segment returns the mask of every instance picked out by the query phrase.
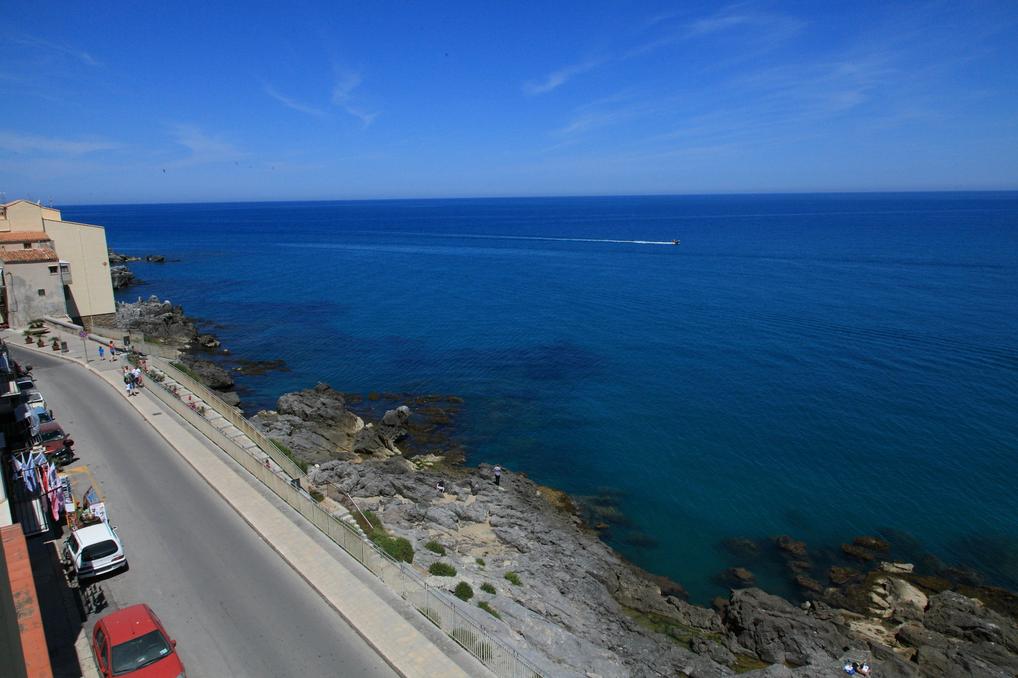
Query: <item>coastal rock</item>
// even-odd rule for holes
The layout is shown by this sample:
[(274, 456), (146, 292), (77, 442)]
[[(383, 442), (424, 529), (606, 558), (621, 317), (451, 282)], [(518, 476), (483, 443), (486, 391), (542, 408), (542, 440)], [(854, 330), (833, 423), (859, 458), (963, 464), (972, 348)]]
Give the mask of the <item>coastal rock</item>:
[(807, 554), (807, 548), (804, 542), (795, 540), (786, 534), (775, 538), (775, 543), (778, 549), (798, 559), (804, 558)]
[(1013, 653), (1018, 652), (1018, 632), (1013, 621), (987, 608), (979, 601), (952, 591), (946, 591), (935, 595), (929, 599), (929, 608), (925, 615), (924, 624), (929, 629), (951, 637), (974, 643), (993, 643), (1001, 646)]
[(144, 258), (145, 261), (151, 263), (165, 263), (166, 259), (164, 255), (146, 255)]
[(874, 553), (868, 549), (853, 543), (851, 544), (841, 544), (841, 551), (848, 557), (864, 562), (873, 561), (876, 557)]
[(140, 261), (141, 257), (125, 255), (115, 252), (112, 250), (108, 250), (108, 260), (111, 265), (117, 265), (129, 262)]
[(190, 355), (184, 354), (181, 358), (181, 362), (204, 384), (215, 390), (225, 391), (232, 389), (235, 383), (231, 375), (222, 367), (208, 360), (197, 359)]
[(830, 666), (831, 661), (840, 654), (843, 648), (853, 644), (834, 623), (820, 620), (807, 614), (787, 601), (757, 589), (741, 589), (733, 592), (724, 614), (724, 623), (739, 645), (751, 651), (762, 660), (769, 663), (784, 663), (796, 666), (803, 666), (813, 664)]
[(118, 328), (137, 331), (143, 333), (147, 340), (165, 343), (177, 346), (186, 346), (198, 334), (193, 321), (185, 316), (180, 306), (174, 306), (170, 301), (161, 301), (154, 295), (145, 300), (139, 299), (134, 303), (119, 302), (116, 311), (116, 323)]
[(828, 571), (828, 578), (831, 583), (837, 586), (843, 585), (862, 576), (858, 571), (851, 568), (836, 566), (831, 566)]
[(890, 549), (890, 544), (885, 540), (878, 537), (870, 536), (861, 536), (855, 538), (852, 543), (856, 546), (871, 551), (876, 551), (883, 552)]
[(736, 586), (749, 586), (755, 582), (755, 576), (748, 569), (740, 567), (734, 567), (726, 570), (723, 574), (723, 579), (728, 582)]
[(212, 350), (220, 347), (221, 343), (213, 334), (204, 333), (196, 336), (194, 341), (197, 346), (207, 350)]
[(235, 407), (239, 406), (241, 401), (239, 395), (234, 391), (226, 391), (218, 394), (220, 399), (228, 405)]
[(129, 270), (126, 266), (110, 266), (110, 272), (111, 280), (113, 289), (122, 289), (139, 282), (136, 278), (133, 272)]

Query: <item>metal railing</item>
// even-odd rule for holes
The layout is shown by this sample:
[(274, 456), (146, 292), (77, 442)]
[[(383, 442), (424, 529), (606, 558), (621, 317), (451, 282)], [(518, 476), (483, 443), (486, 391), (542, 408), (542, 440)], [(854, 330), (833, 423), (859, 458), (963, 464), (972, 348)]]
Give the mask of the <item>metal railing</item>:
[[(448, 592), (430, 587), (424, 577), (406, 563), (396, 560), (366, 539), (352, 526), (338, 519), (325, 510), (302, 489), (297, 489), (216, 428), (204, 417), (167, 390), (163, 384), (154, 382), (160, 387), (148, 390), (211, 440), (232, 458), (351, 556), (384, 582), (495, 674), (501, 678), (541, 678), (538, 668), (514, 649), (488, 632), (472, 614), (472, 608), (452, 596)], [(209, 389), (165, 361), (156, 359), (152, 363), (190, 391), (243, 432), (291, 477), (303, 482), (308, 476), (266, 437), (244, 418), (240, 411), (222, 401)]]

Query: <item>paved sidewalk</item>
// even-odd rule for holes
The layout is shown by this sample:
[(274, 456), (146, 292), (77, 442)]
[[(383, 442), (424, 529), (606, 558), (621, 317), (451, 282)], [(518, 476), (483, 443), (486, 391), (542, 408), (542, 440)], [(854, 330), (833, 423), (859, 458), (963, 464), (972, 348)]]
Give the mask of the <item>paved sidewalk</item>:
[[(197, 436), (175, 417), (151, 415), (153, 406), (161, 410), (165, 407), (157, 398), (147, 395), (128, 397), (121, 375), (126, 359), (98, 361), (97, 344), (89, 342), (90, 355), (84, 352), (81, 338), (62, 332), (50, 332), (67, 342), (68, 352), (51, 351), (48, 340), (45, 348), (39, 349), (32, 344), (31, 349), (65, 358), (81, 364), (118, 390), (138, 412), (275, 551), (336, 610), (395, 671), (404, 676), (467, 676), (490, 675), (486, 668), (462, 649), (454, 660), (439, 648), (383, 598), (360, 583), (352, 571), (337, 571), (346, 566), (298, 527), (213, 452), (211, 440)], [(17, 344), (22, 336), (8, 329), (4, 334), (8, 343)]]

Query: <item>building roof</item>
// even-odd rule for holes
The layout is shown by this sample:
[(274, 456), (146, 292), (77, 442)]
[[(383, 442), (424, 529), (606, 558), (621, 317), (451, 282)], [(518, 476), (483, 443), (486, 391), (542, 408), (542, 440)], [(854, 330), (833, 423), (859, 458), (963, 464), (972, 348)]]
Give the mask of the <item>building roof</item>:
[(52, 239), (45, 231), (10, 231), (8, 232), (0, 232), (0, 243), (16, 243), (46, 241), (51, 241)]
[(59, 259), (55, 251), (48, 248), (34, 248), (8, 251), (0, 251), (0, 260), (4, 263), (25, 263), (48, 262), (57, 262)]

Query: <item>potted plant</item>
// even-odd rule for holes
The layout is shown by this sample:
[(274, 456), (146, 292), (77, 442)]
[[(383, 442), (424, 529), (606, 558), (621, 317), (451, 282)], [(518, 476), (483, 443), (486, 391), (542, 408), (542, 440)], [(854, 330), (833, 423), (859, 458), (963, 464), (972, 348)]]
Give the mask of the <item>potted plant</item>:
[(52, 340), (52, 350), (57, 351), (61, 350), (60, 349), (60, 341), (58, 337), (53, 337)]
[(32, 332), (28, 329), (23, 331), (26, 345), (27, 344), (31, 344), (33, 341), (33, 337)]
[(41, 335), (38, 338), (36, 343), (37, 347), (41, 348), (45, 346), (45, 343)]

